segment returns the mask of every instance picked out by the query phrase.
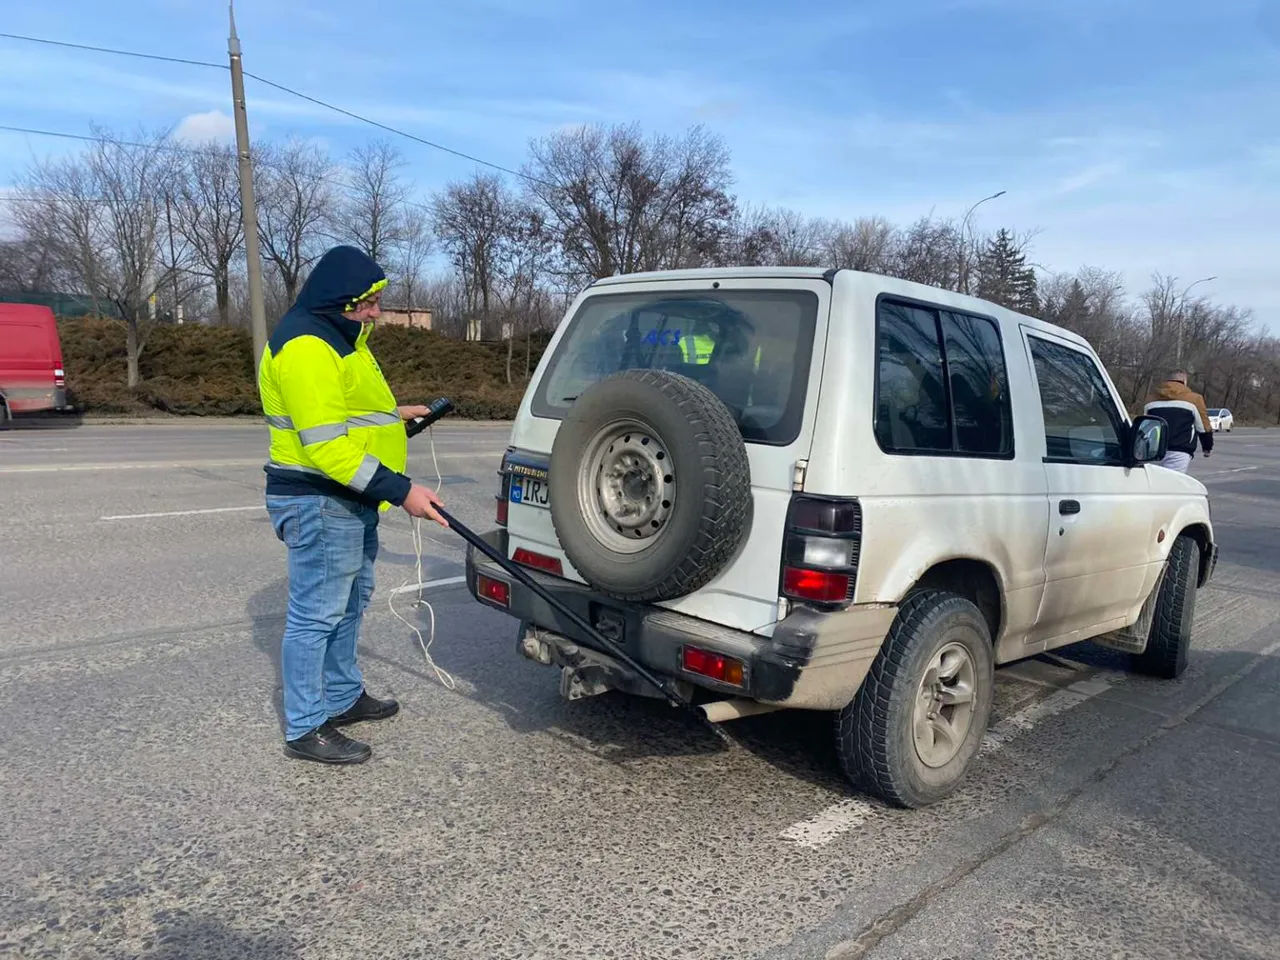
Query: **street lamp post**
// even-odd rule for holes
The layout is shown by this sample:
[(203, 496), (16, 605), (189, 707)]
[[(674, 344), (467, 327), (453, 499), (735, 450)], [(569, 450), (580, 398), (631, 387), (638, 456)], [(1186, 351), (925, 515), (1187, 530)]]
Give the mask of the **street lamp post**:
[(1196, 285), (1217, 279), (1215, 275), (1194, 281), (1185, 288), (1180, 297), (1178, 309), (1178, 330), (1176, 360), (1177, 366), (1181, 367), (1183, 360), (1184, 329), (1186, 312), (1186, 302), (1189, 291)]
[(966, 255), (968, 236), (967, 232), (969, 219), (979, 205), (1004, 195), (1007, 191), (1001, 190), (980, 200), (970, 207), (962, 219), (960, 249), (959, 277), (961, 292), (967, 294), (969, 293), (968, 285)]

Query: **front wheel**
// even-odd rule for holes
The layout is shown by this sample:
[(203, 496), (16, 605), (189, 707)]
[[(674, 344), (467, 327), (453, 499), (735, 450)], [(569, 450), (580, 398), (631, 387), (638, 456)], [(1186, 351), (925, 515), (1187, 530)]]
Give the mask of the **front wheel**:
[(1168, 679), (1179, 677), (1187, 666), (1196, 598), (1200, 555), (1200, 545), (1189, 536), (1180, 536), (1174, 543), (1167, 561), (1166, 571), (1160, 586), (1146, 650), (1135, 658), (1135, 666), (1141, 672)]
[(994, 661), (989, 627), (979, 608), (965, 597), (931, 589), (911, 596), (903, 605), (857, 695), (836, 717), (837, 752), (843, 771), (853, 784), (897, 806), (917, 808), (933, 803), (952, 793), (965, 775), (987, 729), (994, 691)]

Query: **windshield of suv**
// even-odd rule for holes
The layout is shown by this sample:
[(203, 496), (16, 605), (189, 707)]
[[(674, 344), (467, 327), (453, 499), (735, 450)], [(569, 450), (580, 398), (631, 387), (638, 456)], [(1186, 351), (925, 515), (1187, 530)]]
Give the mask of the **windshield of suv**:
[(1221, 408), (1210, 408), (1207, 413), (1212, 417), (1218, 417), (1222, 415), (1223, 411)]
[(735, 290), (688, 293), (656, 292), (595, 296), (584, 301), (554, 353), (533, 402), (534, 415), (561, 418), (577, 397), (598, 380), (627, 369), (665, 370), (685, 375), (707, 386), (726, 404), (747, 441), (783, 445), (799, 436), (819, 301), (813, 292), (797, 290), (759, 291)]

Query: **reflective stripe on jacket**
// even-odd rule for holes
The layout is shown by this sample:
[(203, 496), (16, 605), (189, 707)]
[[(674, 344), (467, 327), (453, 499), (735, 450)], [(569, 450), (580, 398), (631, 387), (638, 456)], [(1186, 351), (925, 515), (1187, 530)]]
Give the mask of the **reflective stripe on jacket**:
[[(403, 475), (407, 457), (407, 436), (392, 393), (366, 345), (368, 327), (360, 334), (352, 351), (344, 356), (316, 335), (301, 335), (288, 340), (275, 352), (264, 350), (259, 376), (259, 388), (271, 439), (268, 473), (289, 472), (330, 479), (366, 503), (402, 503), (410, 482)], [(329, 484), (314, 484), (326, 490)]]

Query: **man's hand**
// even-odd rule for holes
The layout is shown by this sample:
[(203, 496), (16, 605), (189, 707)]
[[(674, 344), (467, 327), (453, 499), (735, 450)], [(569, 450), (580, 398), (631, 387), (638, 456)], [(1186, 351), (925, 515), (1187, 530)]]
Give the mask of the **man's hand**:
[(397, 411), (402, 420), (407, 421), (419, 417), (426, 416), (429, 412), (429, 408), (424, 405), (413, 405), (411, 406), (401, 406), (397, 407)]
[(444, 505), (440, 497), (430, 489), (417, 484), (413, 484), (402, 505), (403, 509), (413, 517), (429, 519), (446, 528), (450, 525), (438, 512), (435, 508)]

